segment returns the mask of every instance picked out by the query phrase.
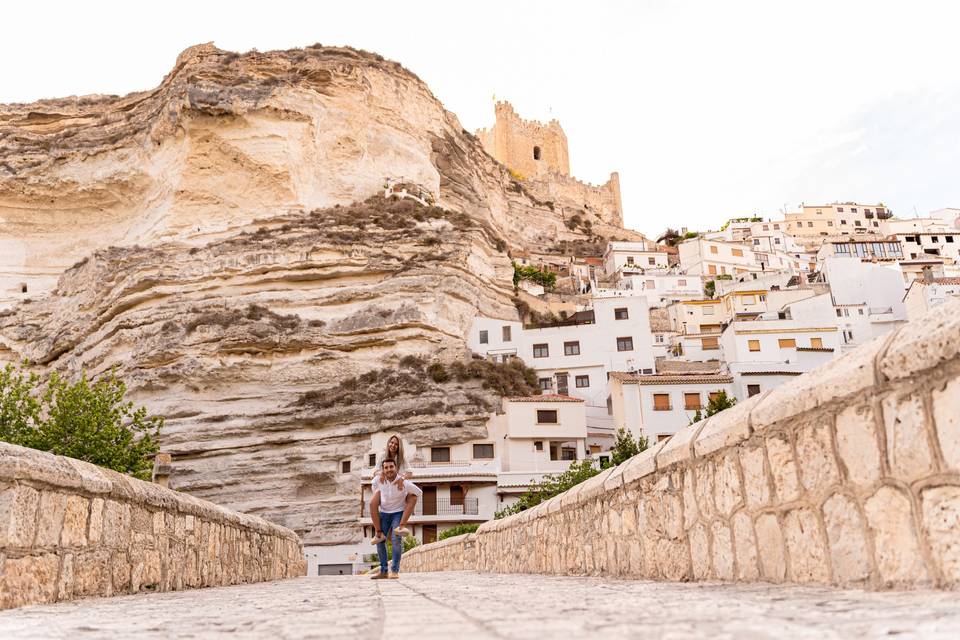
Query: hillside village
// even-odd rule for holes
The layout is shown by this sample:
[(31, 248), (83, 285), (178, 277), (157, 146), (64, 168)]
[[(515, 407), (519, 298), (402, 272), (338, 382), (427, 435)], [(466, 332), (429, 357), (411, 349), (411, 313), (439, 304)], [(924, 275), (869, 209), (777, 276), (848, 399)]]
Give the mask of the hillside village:
[[(883, 202), (838, 202), (800, 206), (797, 211), (771, 217), (753, 216), (728, 219), (716, 230), (667, 229), (657, 240), (623, 229), (618, 174), (598, 188), (570, 177), (565, 135), (556, 120), (546, 125), (520, 119), (507, 102), (496, 104), (497, 125), (477, 133), (486, 150), (530, 190), (582, 198), (583, 210), (564, 213), (567, 228), (606, 227), (592, 242), (511, 252), (515, 273), (515, 301), (521, 320), (476, 316), (466, 340), (474, 356), (500, 363), (518, 359), (535, 370), (542, 395), (503, 398), (501, 411), (489, 418), (487, 438), (408, 449), (417, 482), (425, 491), (412, 520), (415, 537), (426, 543), (456, 525), (484, 522), (512, 503), (534, 483), (588, 457), (606, 464), (619, 428), (654, 444), (703, 416), (709, 402), (722, 394), (734, 402), (762, 394), (920, 316), (960, 290), (960, 208), (944, 208), (921, 218), (899, 219)], [(305, 547), (311, 574), (359, 560), (370, 547), (369, 481), (388, 434), (374, 434), (369, 455), (363, 462), (360, 525), (365, 536), (362, 544)], [(341, 471), (347, 473), (356, 462), (344, 459)]]

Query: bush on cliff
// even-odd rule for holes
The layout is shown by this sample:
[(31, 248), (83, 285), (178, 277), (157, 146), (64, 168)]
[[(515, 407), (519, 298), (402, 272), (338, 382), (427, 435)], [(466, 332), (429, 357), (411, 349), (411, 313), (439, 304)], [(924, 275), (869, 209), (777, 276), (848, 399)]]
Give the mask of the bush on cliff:
[(112, 372), (95, 380), (88, 380), (85, 374), (72, 383), (53, 371), (44, 384), (38, 375), (27, 372), (25, 367), (15, 368), (8, 364), (0, 373), (0, 440), (82, 460), (142, 479), (150, 479), (152, 467), (151, 458), (159, 449), (158, 439), (163, 417), (149, 416), (145, 407), (135, 408), (132, 402), (123, 402), (127, 386)]

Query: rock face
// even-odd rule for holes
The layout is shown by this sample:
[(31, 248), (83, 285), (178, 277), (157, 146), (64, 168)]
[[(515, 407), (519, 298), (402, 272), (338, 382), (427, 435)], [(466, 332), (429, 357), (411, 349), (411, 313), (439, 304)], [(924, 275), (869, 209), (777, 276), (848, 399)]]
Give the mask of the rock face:
[[(327, 47), (239, 55), (204, 45), (187, 49), (157, 90), (120, 97), (84, 97), (0, 106), (0, 360), (30, 362), (73, 373), (118, 367), (136, 401), (168, 417), (161, 445), (174, 455), (171, 486), (292, 528), (311, 544), (357, 540), (359, 470), (370, 448), (370, 433), (397, 430), (413, 445), (462, 441), (485, 433), (485, 415), (496, 399), (479, 374), (438, 384), (425, 375), (424, 364), (468, 358), (464, 336), (475, 314), (514, 319), (509, 249), (585, 239), (564, 226), (563, 211), (576, 203), (543, 202), (510, 176), (408, 70), (370, 53)], [(385, 182), (411, 183), (439, 206), (383, 199)], [(344, 460), (352, 461), (352, 472), (341, 473)]]

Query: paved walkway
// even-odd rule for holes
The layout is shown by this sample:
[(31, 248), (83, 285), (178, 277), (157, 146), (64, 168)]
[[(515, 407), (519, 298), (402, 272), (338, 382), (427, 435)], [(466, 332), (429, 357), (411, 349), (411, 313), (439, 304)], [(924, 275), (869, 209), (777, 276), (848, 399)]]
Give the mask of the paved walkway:
[(312, 638), (376, 638), (408, 640), (487, 638), (670, 638), (727, 638), (743, 640), (762, 638), (842, 638), (879, 637), (956, 639), (960, 634), (960, 594), (943, 592), (870, 593), (813, 588), (636, 582), (604, 579), (462, 573), (405, 574), (399, 581), (372, 581), (364, 577), (312, 577), (243, 586), (88, 600), (0, 612), (0, 639), (160, 638), (303, 639)]

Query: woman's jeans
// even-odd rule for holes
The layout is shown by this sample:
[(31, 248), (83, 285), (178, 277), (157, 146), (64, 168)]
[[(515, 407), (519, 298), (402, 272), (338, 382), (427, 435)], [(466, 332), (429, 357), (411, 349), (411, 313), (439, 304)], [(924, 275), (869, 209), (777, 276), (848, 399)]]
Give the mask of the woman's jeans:
[[(399, 526), (402, 519), (403, 511), (398, 512), (390, 513), (381, 512), (380, 517), (381, 531), (386, 536), (391, 536), (392, 552), (392, 560), (390, 569), (394, 573), (398, 573), (403, 547), (403, 538), (398, 534), (391, 535), (395, 529)], [(381, 573), (387, 573), (387, 557), (386, 540), (377, 543), (377, 552), (379, 557)]]

